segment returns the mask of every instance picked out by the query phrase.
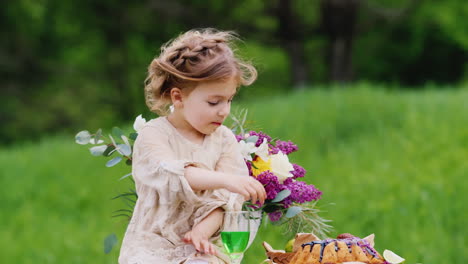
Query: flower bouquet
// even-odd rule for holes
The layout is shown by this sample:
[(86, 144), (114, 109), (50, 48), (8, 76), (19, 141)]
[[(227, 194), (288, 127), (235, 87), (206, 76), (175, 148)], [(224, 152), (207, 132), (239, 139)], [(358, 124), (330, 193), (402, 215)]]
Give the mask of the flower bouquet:
[(298, 164), (290, 163), (288, 155), (298, 150), (297, 145), (290, 141), (283, 141), (278, 139), (274, 139), (266, 133), (254, 131), (250, 131), (246, 132), (244, 128), (247, 112), (245, 110), (241, 112), (242, 120), (232, 116), (234, 123), (232, 130), (239, 133), (236, 138), (240, 145), (241, 151), (249, 171), (250, 176), (259, 181), (265, 188), (267, 195), (265, 203), (261, 206), (247, 202), (244, 205), (244, 209), (251, 210), (260, 210), (268, 215), (269, 220), (275, 225), (285, 225), (287, 231), (296, 233), (304, 230), (308, 232), (313, 232), (324, 236), (332, 228), (326, 223), (330, 221), (322, 218), (318, 215), (320, 211), (316, 206), (317, 201), (321, 198), (322, 192), (313, 185), (298, 180), (306, 175), (306, 170)]

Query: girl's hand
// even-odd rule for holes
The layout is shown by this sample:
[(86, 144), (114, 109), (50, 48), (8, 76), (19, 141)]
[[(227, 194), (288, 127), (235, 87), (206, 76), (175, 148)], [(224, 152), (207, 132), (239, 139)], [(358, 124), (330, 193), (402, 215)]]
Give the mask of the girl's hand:
[(203, 234), (205, 232), (199, 231), (195, 226), (194, 229), (193, 229), (185, 234), (183, 240), (184, 242), (189, 244), (193, 244), (195, 248), (198, 252), (214, 255), (218, 255), (217, 249), (216, 248), (213, 244), (209, 242), (207, 237)]
[(246, 177), (238, 176), (232, 175), (234, 176), (228, 178), (224, 183), (224, 188), (232, 192), (237, 193), (244, 196), (245, 201), (250, 200), (254, 205), (258, 201), (262, 206), (266, 198), (266, 192), (263, 185), (258, 181), (251, 177)]

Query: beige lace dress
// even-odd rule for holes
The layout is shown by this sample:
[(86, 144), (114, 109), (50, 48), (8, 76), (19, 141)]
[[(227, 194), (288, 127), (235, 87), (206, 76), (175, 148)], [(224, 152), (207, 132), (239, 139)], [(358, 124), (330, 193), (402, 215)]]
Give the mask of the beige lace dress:
[[(221, 171), (236, 175), (248, 177), (248, 171), (233, 133), (226, 126), (220, 126), (214, 133), (205, 136), (204, 142), (200, 145), (193, 143), (180, 134), (165, 117), (160, 117), (150, 121), (141, 129), (134, 145), (132, 172), (135, 180), (136, 188), (139, 197), (134, 209), (133, 216), (127, 228), (121, 248), (119, 259), (119, 264), (131, 264), (184, 263), (189, 260), (202, 259), (209, 263), (229, 263), (229, 258), (222, 253), (219, 257), (197, 253), (193, 246), (182, 241), (183, 235), (210, 213), (214, 209), (221, 207), (227, 210), (239, 210), (242, 203), (242, 197), (223, 189), (211, 191), (193, 191), (184, 176), (184, 168), (190, 165), (211, 170)], [(218, 231), (211, 240), (222, 251)]]

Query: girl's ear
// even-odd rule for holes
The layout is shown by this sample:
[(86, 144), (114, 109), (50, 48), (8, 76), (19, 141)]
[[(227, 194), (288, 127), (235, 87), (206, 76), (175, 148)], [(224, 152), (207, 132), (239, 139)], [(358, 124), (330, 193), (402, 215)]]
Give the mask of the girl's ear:
[(183, 97), (182, 90), (176, 87), (175, 87), (171, 89), (170, 94), (171, 99), (172, 103), (176, 108), (178, 107), (182, 107), (183, 105)]

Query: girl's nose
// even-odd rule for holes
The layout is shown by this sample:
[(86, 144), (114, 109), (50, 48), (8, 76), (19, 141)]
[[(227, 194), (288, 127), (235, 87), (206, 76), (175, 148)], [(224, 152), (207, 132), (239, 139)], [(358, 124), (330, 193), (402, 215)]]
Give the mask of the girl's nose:
[(219, 111), (218, 114), (223, 117), (226, 117), (230, 112), (230, 103), (226, 103), (226, 105), (225, 103)]

